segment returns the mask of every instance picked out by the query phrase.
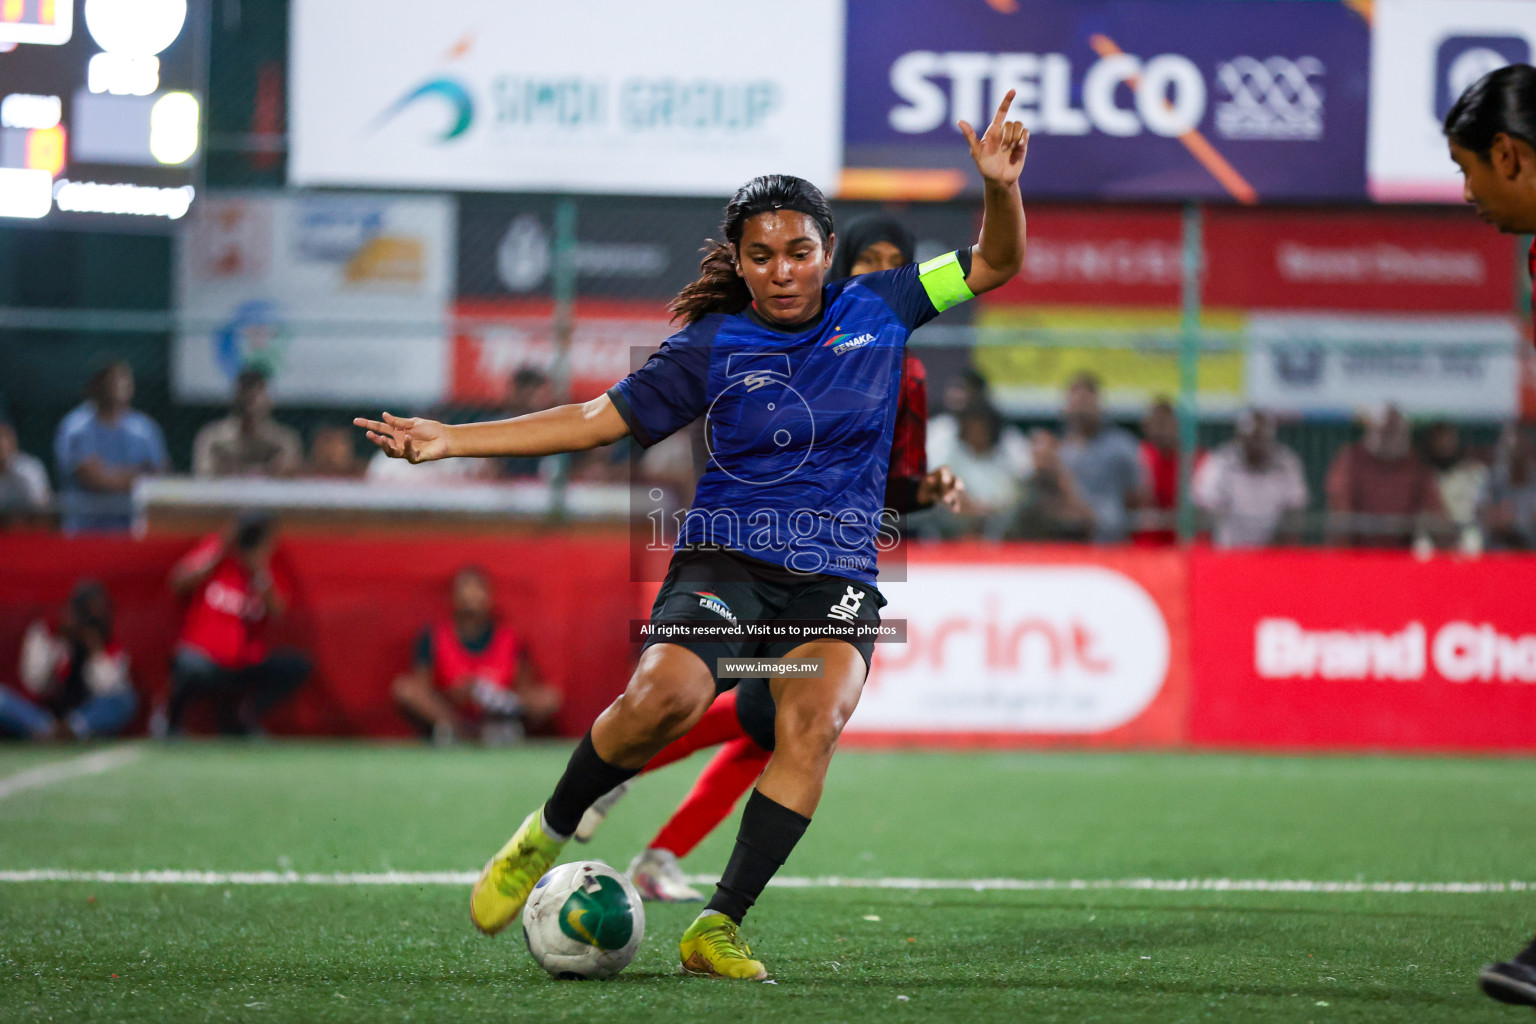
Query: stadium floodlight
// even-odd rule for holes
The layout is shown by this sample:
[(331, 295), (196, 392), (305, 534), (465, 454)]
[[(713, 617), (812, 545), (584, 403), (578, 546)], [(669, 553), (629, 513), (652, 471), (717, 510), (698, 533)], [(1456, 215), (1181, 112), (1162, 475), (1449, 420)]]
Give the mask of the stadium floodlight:
[(52, 176), (48, 170), (23, 168), (0, 168), (0, 217), (38, 219), (47, 215), (52, 207)]
[(196, 153), (198, 147), (199, 105), (197, 99), (188, 92), (169, 92), (157, 99), (151, 110), (149, 146), (151, 153), (158, 162), (169, 165), (183, 164)]
[(91, 36), (104, 51), (126, 57), (153, 57), (169, 47), (180, 35), (187, 18), (187, 0), (84, 0), (84, 18)]

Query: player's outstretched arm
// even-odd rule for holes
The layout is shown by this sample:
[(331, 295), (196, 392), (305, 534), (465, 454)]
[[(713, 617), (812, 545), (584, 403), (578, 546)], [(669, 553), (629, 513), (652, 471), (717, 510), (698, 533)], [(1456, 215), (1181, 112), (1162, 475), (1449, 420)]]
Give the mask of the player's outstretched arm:
[(1029, 133), (1020, 122), (1005, 120), (1015, 94), (1011, 89), (1004, 98), (984, 134), (979, 137), (969, 122), (961, 121), (958, 125), (970, 148), (971, 154), (984, 183), (984, 210), (980, 238), (973, 248), (971, 268), (965, 282), (974, 295), (994, 289), (1012, 278), (1021, 269), (1025, 246), (1025, 218), (1018, 181), (1025, 162)]
[(406, 459), (413, 464), (452, 457), (540, 456), (588, 449), (615, 442), (628, 434), (630, 430), (606, 394), (586, 403), (565, 405), (510, 419), (455, 425), (418, 417), (404, 418), (385, 412), (382, 421), (358, 417), (353, 424), (365, 429), (368, 440), (390, 457)]

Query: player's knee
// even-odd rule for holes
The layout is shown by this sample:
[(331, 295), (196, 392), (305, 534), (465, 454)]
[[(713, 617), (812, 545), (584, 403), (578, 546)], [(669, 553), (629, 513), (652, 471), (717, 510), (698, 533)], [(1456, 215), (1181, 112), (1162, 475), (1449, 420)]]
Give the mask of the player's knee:
[(796, 758), (815, 761), (831, 758), (848, 715), (836, 704), (795, 705), (781, 703), (776, 719), (775, 728), (777, 744), (776, 749)]
[(639, 732), (650, 736), (679, 734), (708, 705), (693, 689), (668, 681), (638, 677), (620, 698), (621, 712), (625, 720), (633, 723)]
[(416, 687), (413, 679), (407, 676), (398, 676), (392, 681), (391, 690), (392, 697), (397, 704), (408, 705), (412, 703), (416, 695)]

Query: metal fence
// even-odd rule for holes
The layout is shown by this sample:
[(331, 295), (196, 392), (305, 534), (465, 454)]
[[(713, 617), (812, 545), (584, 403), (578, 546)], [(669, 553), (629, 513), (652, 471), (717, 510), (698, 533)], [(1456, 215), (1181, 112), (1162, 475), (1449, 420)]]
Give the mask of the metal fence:
[[(318, 338), (363, 336), (375, 340), (377, 360), (391, 360), (411, 338), (433, 335), (455, 361), (466, 351), (489, 353), (470, 381), (458, 367), (436, 400), (394, 407), (460, 420), (499, 414), (509, 407), (508, 377), (533, 365), (552, 381), (546, 400), (585, 399), (666, 334), (665, 300), (692, 276), (697, 247), (718, 218), (718, 200), (462, 196), (455, 199), (449, 296), (434, 316), (425, 319), (310, 307), (285, 321), (285, 329)], [(1141, 513), (1146, 524), (1192, 539), (1208, 526), (1191, 502), (1188, 476), (1198, 457), (1232, 438), (1234, 413), (1252, 402), (1243, 390), (1208, 386), (1252, 371), (1255, 347), (1437, 363), (1447, 352), (1483, 373), (1514, 372), (1523, 342), (1512, 327), (1508, 338), (1469, 339), (1445, 332), (1394, 342), (1384, 357), (1381, 341), (1319, 336), (1261, 340), (1201, 307), (1202, 278), (1211, 257), (1203, 248), (1201, 209), (1181, 211), (1184, 234), (1177, 267), (1178, 305), (1152, 311), (1129, 309), (1113, 323), (1040, 319), (1015, 325), (974, 308), (919, 330), (911, 345), (927, 365), (936, 412), (951, 382), (968, 370), (992, 380), (992, 401), (1015, 427), (1060, 430), (1061, 384), (1076, 372), (1107, 367), (1109, 414), (1121, 427), (1137, 433), (1145, 407), (1161, 394), (1178, 413), (1182, 473), (1177, 509)], [(126, 361), (136, 373), (136, 402), (165, 432), (173, 474), (190, 473), (194, 437), (229, 409), (215, 393), (188, 388), (177, 347), (228, 328), (228, 322), (188, 307), (186, 281), (176, 283), (178, 249), (194, 244), (183, 236), (69, 234), (9, 229), (0, 233), (0, 411), (16, 428), (22, 449), (52, 463), (54, 433), (93, 370), (107, 360)], [(1325, 481), (1331, 463), (1360, 433), (1348, 413), (1281, 416), (1277, 439), (1301, 457), (1311, 498), (1296, 539), (1319, 544), (1349, 532), (1327, 515)], [(543, 491), (523, 491), (492, 510), (503, 516), (537, 519), (571, 510), (568, 485), (625, 480), (618, 459), (555, 462), (542, 468)], [(313, 385), (278, 404), (276, 419), (301, 433), (306, 449), (382, 403), (352, 391), (334, 399), (316, 398)], [(1457, 424), (1471, 460), (1497, 462), (1500, 434), (1519, 401), (1489, 404), (1489, 412), (1422, 413), (1418, 425), (1444, 418)], [(974, 228), (974, 207), (963, 202), (901, 209), (926, 250), (965, 243)], [(1461, 543), (1459, 532), (1411, 529), (1445, 546)], [(600, 518), (611, 505), (589, 497), (575, 505)], [(278, 374), (273, 385), (279, 396), (295, 384)], [(350, 448), (361, 458), (366, 446), (351, 433)], [(839, 217), (869, 209), (843, 203)], [(242, 193), (263, 200), (279, 193)]]

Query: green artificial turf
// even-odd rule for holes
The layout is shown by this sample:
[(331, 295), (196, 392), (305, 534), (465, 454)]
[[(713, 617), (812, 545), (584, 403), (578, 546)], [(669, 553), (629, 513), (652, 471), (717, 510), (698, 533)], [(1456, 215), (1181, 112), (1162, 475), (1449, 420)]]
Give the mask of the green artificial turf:
[[(611, 983), (553, 982), (534, 965), (515, 932), (488, 940), (470, 929), (463, 885), (195, 885), (0, 881), (0, 1022), (83, 1021), (720, 1021), (760, 1024), (795, 1020), (1406, 1022), (1528, 1020), (1475, 991), (1480, 964), (1513, 954), (1536, 927), (1536, 893), (1380, 893), (770, 889), (743, 930), (778, 982), (767, 986), (679, 978), (675, 941), (698, 907), (648, 905), (647, 937), (634, 964)], [(822, 808), (784, 874), (798, 876), (1057, 879), (1196, 878), (1453, 882), (1536, 881), (1536, 792), (1530, 760), (1260, 757), (1178, 754), (844, 753), (837, 755)], [(191, 744), (144, 748), (138, 760), (106, 772), (0, 797), (0, 870), (474, 871), (549, 789), (563, 765), (567, 748), (435, 751), (409, 746)], [(624, 867), (693, 780), (700, 758), (641, 780), (582, 855)], [(0, 747), (0, 777), (78, 756), (74, 749), (32, 750)], [(735, 832), (730, 821), (684, 863), (693, 873), (719, 870)]]

